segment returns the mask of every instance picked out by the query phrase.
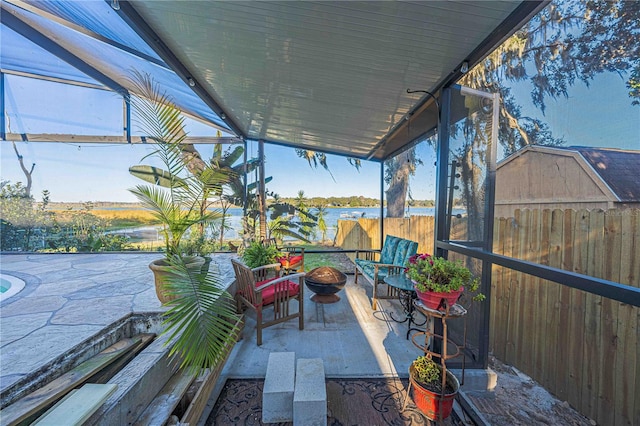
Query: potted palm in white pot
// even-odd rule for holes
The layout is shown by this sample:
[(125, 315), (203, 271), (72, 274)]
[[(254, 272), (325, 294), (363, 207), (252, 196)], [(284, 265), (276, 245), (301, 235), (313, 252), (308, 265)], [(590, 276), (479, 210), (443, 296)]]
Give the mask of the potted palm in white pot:
[(222, 212), (205, 208), (209, 197), (222, 194), (222, 185), (229, 181), (229, 172), (200, 161), (197, 167), (190, 165), (190, 152), (182, 145), (186, 137), (184, 117), (181, 112), (147, 75), (136, 74), (132, 82), (141, 96), (132, 99), (136, 122), (140, 127), (155, 143), (156, 149), (142, 160), (152, 158), (162, 163), (162, 168), (149, 165), (136, 165), (129, 169), (131, 174), (149, 183), (138, 185), (130, 190), (143, 205), (162, 225), (161, 233), (164, 237), (165, 258), (153, 261), (150, 265), (155, 277), (157, 296), (163, 304), (174, 298), (165, 289), (166, 274), (171, 272), (170, 259), (178, 257), (189, 267), (195, 269), (201, 268), (205, 260), (199, 256), (183, 256), (181, 242), (184, 236), (197, 225), (205, 225), (221, 219)]

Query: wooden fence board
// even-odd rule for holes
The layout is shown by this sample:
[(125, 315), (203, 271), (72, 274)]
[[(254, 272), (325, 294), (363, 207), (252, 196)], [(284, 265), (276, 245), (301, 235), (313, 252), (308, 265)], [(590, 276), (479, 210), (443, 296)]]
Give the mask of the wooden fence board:
[(614, 372), (614, 386), (615, 390), (614, 401), (615, 425), (630, 425), (639, 424), (638, 419), (634, 420), (634, 409), (636, 414), (640, 413), (640, 396), (638, 392), (640, 369), (640, 358), (637, 353), (640, 349), (638, 334), (638, 308), (621, 304), (618, 309), (617, 324), (618, 342), (615, 368)]
[[(619, 389), (620, 393), (626, 394), (626, 399), (621, 410), (623, 424), (640, 425), (640, 375), (640, 308), (626, 305), (621, 305), (619, 311), (619, 323), (625, 327), (624, 334), (618, 335), (621, 341), (620, 354), (625, 363), (620, 365), (620, 375), (624, 375), (623, 384)], [(627, 238), (624, 239), (623, 250), (628, 246), (627, 255), (621, 259), (621, 278), (625, 283), (636, 287), (640, 287), (640, 246), (640, 210), (636, 210), (634, 214), (623, 215), (623, 229), (628, 230)], [(616, 411), (620, 403), (616, 397)]]
[[(568, 398), (568, 375), (566, 371), (567, 366), (564, 362), (570, 358), (570, 345), (572, 338), (570, 331), (571, 317), (572, 313), (571, 304), (571, 297), (572, 289), (565, 286), (560, 286), (558, 341), (556, 363), (561, 362), (563, 370), (558, 370), (555, 379), (555, 383), (556, 395), (565, 402)], [(575, 213), (572, 209), (563, 211), (563, 226), (561, 247), (563, 248), (561, 255), (562, 263), (561, 268), (566, 269), (573, 264), (573, 245)]]
[[(491, 287), (491, 304), (494, 315), (492, 315), (494, 324), (500, 324), (503, 328), (508, 318), (507, 312), (508, 308), (508, 303), (503, 294), (508, 282), (504, 276), (506, 268), (498, 268), (495, 277), (500, 276), (500, 281), (496, 280), (492, 280)], [(493, 340), (494, 354), (498, 357), (508, 362), (506, 352), (506, 344), (508, 337), (508, 329), (503, 333), (496, 333)], [(502, 238), (494, 242), (494, 250), (502, 254), (506, 254), (506, 242), (508, 238), (506, 229), (506, 220), (499, 220), (498, 227)]]
[(633, 395), (632, 399), (633, 409), (633, 418), (631, 424), (636, 425), (640, 425), (640, 379), (640, 335), (639, 337), (640, 329), (640, 309), (635, 307), (636, 321), (635, 319), (636, 328), (634, 333), (636, 340), (636, 345), (634, 355), (635, 353), (636, 361), (635, 387), (636, 393), (632, 393), (627, 395)]
[[(567, 375), (569, 380), (567, 401), (574, 407), (582, 407), (583, 376), (585, 340), (586, 333), (585, 326), (586, 320), (585, 316), (586, 292), (578, 290), (571, 290), (571, 315), (569, 323), (569, 327), (571, 338), (567, 343), (569, 348), (568, 369)], [(589, 212), (585, 210), (576, 211), (573, 235), (573, 253), (574, 261), (572, 270), (577, 273), (585, 274), (588, 268), (589, 228)]]
[[(600, 340), (601, 359), (604, 368), (596, 369), (600, 372), (598, 395), (598, 412), (596, 416), (602, 424), (615, 424), (614, 416), (615, 370), (618, 362), (617, 355), (617, 323), (618, 307), (619, 303), (607, 298), (602, 298), (600, 325), (601, 329)], [(621, 216), (616, 214), (608, 214), (603, 212), (604, 222), (603, 232), (604, 236), (604, 254), (602, 260), (602, 276), (615, 281), (620, 281), (621, 229)]]
[[(536, 290), (539, 279), (526, 274), (523, 278), (525, 293), (525, 303), (520, 307), (523, 311), (523, 323), (529, 327), (528, 331), (524, 326), (520, 329), (523, 341), (521, 356), (522, 362), (521, 367), (524, 372), (530, 376), (534, 376), (534, 364), (535, 338), (530, 337), (535, 326), (535, 316), (537, 301), (537, 294)], [(527, 237), (522, 255), (526, 260), (535, 261), (537, 260), (531, 256), (533, 252), (537, 236), (539, 220), (539, 211), (529, 211), (526, 225), (528, 230)]]
[[(516, 361), (517, 343), (517, 333), (519, 332), (520, 314), (520, 307), (517, 302), (520, 296), (520, 289), (516, 272), (508, 268), (503, 268), (503, 286), (508, 287), (509, 291), (505, 296), (503, 303), (506, 307), (506, 338), (505, 361), (511, 364)], [(505, 240), (505, 250), (504, 255), (512, 257), (518, 255), (520, 247), (517, 218), (506, 220), (504, 231), (507, 237)], [(495, 287), (502, 287), (499, 284)], [(511, 302), (516, 300), (516, 304)]]
[[(545, 346), (543, 366), (544, 376), (543, 385), (547, 388), (556, 388), (560, 369), (558, 365), (558, 348), (563, 345), (559, 337), (559, 330), (566, 325), (560, 322), (561, 312), (560, 289), (560, 285), (554, 282), (546, 281), (545, 284), (547, 291), (546, 306), (547, 304), (546, 325), (548, 343)], [(562, 210), (555, 209), (551, 211), (548, 256), (548, 264), (553, 267), (562, 268), (562, 258), (564, 214)]]
[[(531, 304), (531, 299), (527, 300), (528, 296), (528, 276), (519, 272), (515, 272), (516, 279), (518, 282), (519, 298), (514, 300), (517, 307), (517, 312), (513, 311), (520, 319), (517, 329), (514, 330), (515, 348), (515, 359), (519, 360), (520, 368), (525, 371), (530, 369), (524, 366), (523, 359), (525, 352), (529, 351), (529, 345), (527, 333), (524, 328), (529, 324), (526, 321), (526, 313), (527, 309)], [(518, 246), (514, 247), (514, 256), (521, 258), (528, 249), (528, 238), (530, 218), (530, 210), (519, 211), (518, 209), (515, 213), (515, 221)]]
[[(587, 412), (594, 413), (593, 417), (597, 416), (598, 408), (599, 370), (602, 366), (601, 362), (603, 351), (600, 343), (601, 326), (600, 321), (601, 315), (602, 297), (587, 293), (585, 308), (585, 339), (583, 373), (583, 391), (581, 407)], [(597, 277), (602, 277), (602, 260), (604, 253), (602, 242), (604, 238), (604, 215), (599, 211), (591, 211), (589, 217), (590, 224), (589, 245), (588, 251), (587, 274)]]
[[(549, 343), (546, 337), (546, 327), (548, 291), (548, 283), (540, 279), (536, 279), (535, 299), (536, 305), (533, 315), (535, 330), (545, 330), (545, 333), (535, 332), (535, 341), (533, 365), (533, 374), (541, 383), (544, 381), (545, 367), (544, 363), (546, 347)], [(539, 238), (536, 240), (537, 246), (532, 249), (532, 253), (536, 254), (536, 262), (544, 265), (548, 265), (549, 236), (551, 223), (551, 211), (547, 209), (541, 211), (539, 226)]]

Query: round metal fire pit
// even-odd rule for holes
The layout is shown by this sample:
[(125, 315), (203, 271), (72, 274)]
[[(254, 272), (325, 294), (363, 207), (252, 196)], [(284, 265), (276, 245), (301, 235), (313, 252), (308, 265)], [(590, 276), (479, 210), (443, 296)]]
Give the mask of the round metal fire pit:
[(336, 293), (343, 289), (346, 283), (347, 278), (345, 274), (334, 268), (325, 266), (316, 268), (307, 273), (305, 277), (305, 283), (308, 289), (315, 293), (311, 298), (311, 300), (317, 303), (334, 303), (340, 300), (340, 298)]

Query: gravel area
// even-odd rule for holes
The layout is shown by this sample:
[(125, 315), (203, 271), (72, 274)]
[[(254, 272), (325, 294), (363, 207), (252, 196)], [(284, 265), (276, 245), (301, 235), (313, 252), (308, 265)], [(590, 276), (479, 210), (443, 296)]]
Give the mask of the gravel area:
[(567, 402), (560, 401), (527, 375), (491, 356), (488, 366), (498, 374), (497, 386), (494, 392), (485, 392), (468, 395), (488, 422), (493, 426), (542, 425), (595, 426), (596, 422), (582, 415), (570, 406)]

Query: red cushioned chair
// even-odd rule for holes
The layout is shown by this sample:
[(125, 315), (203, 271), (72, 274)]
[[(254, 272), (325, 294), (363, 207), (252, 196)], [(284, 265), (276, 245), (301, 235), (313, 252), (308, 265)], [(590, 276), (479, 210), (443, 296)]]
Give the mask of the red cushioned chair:
[[(237, 288), (235, 297), (238, 305), (238, 312), (243, 311), (245, 307), (256, 311), (257, 333), (257, 346), (262, 345), (262, 330), (267, 327), (295, 318), (299, 319), (299, 329), (304, 330), (303, 305), (303, 281), (304, 273), (291, 274), (279, 277), (280, 264), (267, 265), (252, 269), (241, 263), (232, 259), (232, 264), (235, 272)], [(273, 304), (273, 318), (266, 321), (263, 315), (263, 308), (271, 306)], [(264, 272), (274, 269), (276, 277), (260, 281), (260, 278), (268, 275)], [(298, 300), (298, 310), (291, 314), (290, 305), (290, 300)]]
[(262, 240), (262, 244), (275, 246), (282, 255), (277, 260), (280, 264), (284, 273), (288, 274), (305, 272), (304, 267), (304, 247), (294, 246), (288, 246), (278, 247), (274, 238), (270, 238)]

